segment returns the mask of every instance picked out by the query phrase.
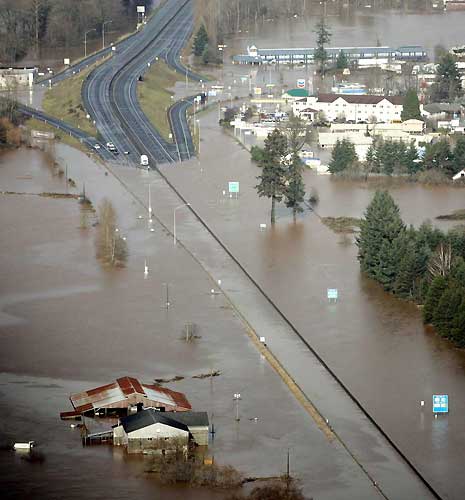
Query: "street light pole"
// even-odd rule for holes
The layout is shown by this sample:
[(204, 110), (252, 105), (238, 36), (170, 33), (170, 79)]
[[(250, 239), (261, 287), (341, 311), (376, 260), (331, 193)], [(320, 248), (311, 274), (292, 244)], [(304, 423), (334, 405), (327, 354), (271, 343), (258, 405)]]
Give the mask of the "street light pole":
[(236, 418), (235, 416), (236, 421), (238, 421), (240, 420), (239, 413), (239, 401), (241, 398), (241, 394), (239, 393), (234, 393), (233, 398), (236, 402)]
[(85, 44), (85, 57), (87, 57), (87, 34), (91, 32), (96, 31), (96, 29), (92, 29), (85, 32), (84, 46)]
[(102, 49), (106, 48), (105, 47), (105, 25), (113, 22), (111, 21), (113, 20), (108, 20), (110, 21), (104, 21), (102, 24)]
[(201, 120), (197, 119), (198, 135), (198, 156), (200, 161), (200, 145), (201, 147), (200, 141), (201, 143), (200, 134), (200, 121)]
[(173, 234), (173, 243), (175, 246), (177, 241), (176, 234), (176, 211), (181, 208), (185, 206), (190, 206), (190, 203), (185, 203), (175, 208), (173, 212), (173, 229), (174, 227)]

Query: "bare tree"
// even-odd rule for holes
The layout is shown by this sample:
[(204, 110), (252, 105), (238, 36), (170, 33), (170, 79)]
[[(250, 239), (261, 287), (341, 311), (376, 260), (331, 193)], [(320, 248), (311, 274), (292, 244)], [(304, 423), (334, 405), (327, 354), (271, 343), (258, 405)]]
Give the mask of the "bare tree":
[(452, 249), (450, 243), (448, 244), (441, 243), (431, 257), (428, 264), (428, 270), (432, 279), (438, 276), (442, 276), (444, 277), (448, 275), (451, 269), (452, 259)]
[(108, 199), (104, 199), (100, 205), (98, 213), (99, 221), (98, 230), (96, 236), (96, 256), (102, 263), (113, 266), (121, 266), (125, 264), (128, 254), (126, 240), (121, 234), (116, 225), (117, 218), (116, 213), (112, 204)]

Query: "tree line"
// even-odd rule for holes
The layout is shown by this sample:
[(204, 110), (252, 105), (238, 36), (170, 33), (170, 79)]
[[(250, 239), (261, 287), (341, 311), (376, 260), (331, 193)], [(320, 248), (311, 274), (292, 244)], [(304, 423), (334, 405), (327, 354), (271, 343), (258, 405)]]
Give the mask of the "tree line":
[(439, 335), (449, 339), (460, 346), (465, 346), (465, 231), (462, 225), (445, 232), (433, 227), (430, 222), (423, 223), (417, 230), (413, 226), (407, 227), (401, 218), (398, 206), (387, 191), (377, 191), (366, 211), (360, 226), (361, 230), (357, 240), (360, 268), (366, 275), (380, 283), (386, 290), (402, 298), (412, 300), (423, 306), (423, 321), (434, 326)]
[(111, 29), (116, 31), (129, 30), (127, 21), (133, 21), (136, 17), (136, 5), (145, 5), (149, 9), (151, 2), (147, 0), (0, 0), (0, 59), (6, 63), (12, 64), (18, 61), (32, 51), (38, 54), (42, 48), (68, 47), (83, 43), (85, 32), (95, 28), (95, 32), (89, 33), (89, 39), (93, 36), (101, 36), (103, 22), (112, 20)]
[(373, 143), (369, 148), (364, 162), (360, 162), (355, 150), (354, 144), (347, 139), (338, 140), (332, 151), (331, 160), (329, 164), (329, 171), (333, 174), (358, 173), (367, 176), (371, 173), (376, 173), (390, 176), (395, 175), (406, 175), (413, 176), (420, 173), (430, 171), (440, 172), (444, 177), (450, 178), (465, 166), (465, 136), (460, 136), (456, 141), (455, 146), (451, 147), (449, 141), (445, 138), (431, 144), (427, 144), (420, 153), (414, 143), (407, 144), (403, 141), (385, 140), (375, 136)]

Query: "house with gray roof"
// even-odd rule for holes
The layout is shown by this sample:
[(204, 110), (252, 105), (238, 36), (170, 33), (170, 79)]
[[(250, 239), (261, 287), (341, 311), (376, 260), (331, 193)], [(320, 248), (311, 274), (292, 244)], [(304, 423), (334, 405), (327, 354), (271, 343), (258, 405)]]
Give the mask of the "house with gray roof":
[(113, 428), (113, 445), (127, 446), (128, 453), (172, 452), (180, 449), (187, 451), (189, 444), (204, 446), (208, 445), (209, 425), (207, 412), (172, 412), (168, 413), (159, 411), (153, 408), (138, 411), (137, 413), (121, 419), (119, 424)]

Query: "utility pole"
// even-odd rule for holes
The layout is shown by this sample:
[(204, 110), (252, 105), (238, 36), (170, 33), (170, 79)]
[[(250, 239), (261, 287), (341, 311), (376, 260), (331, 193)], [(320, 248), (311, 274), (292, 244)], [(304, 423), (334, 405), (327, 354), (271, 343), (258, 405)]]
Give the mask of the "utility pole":
[(104, 21), (102, 24), (102, 49), (106, 48), (105, 47), (105, 25), (113, 22), (111, 21), (113, 20), (107, 20), (109, 21)]

